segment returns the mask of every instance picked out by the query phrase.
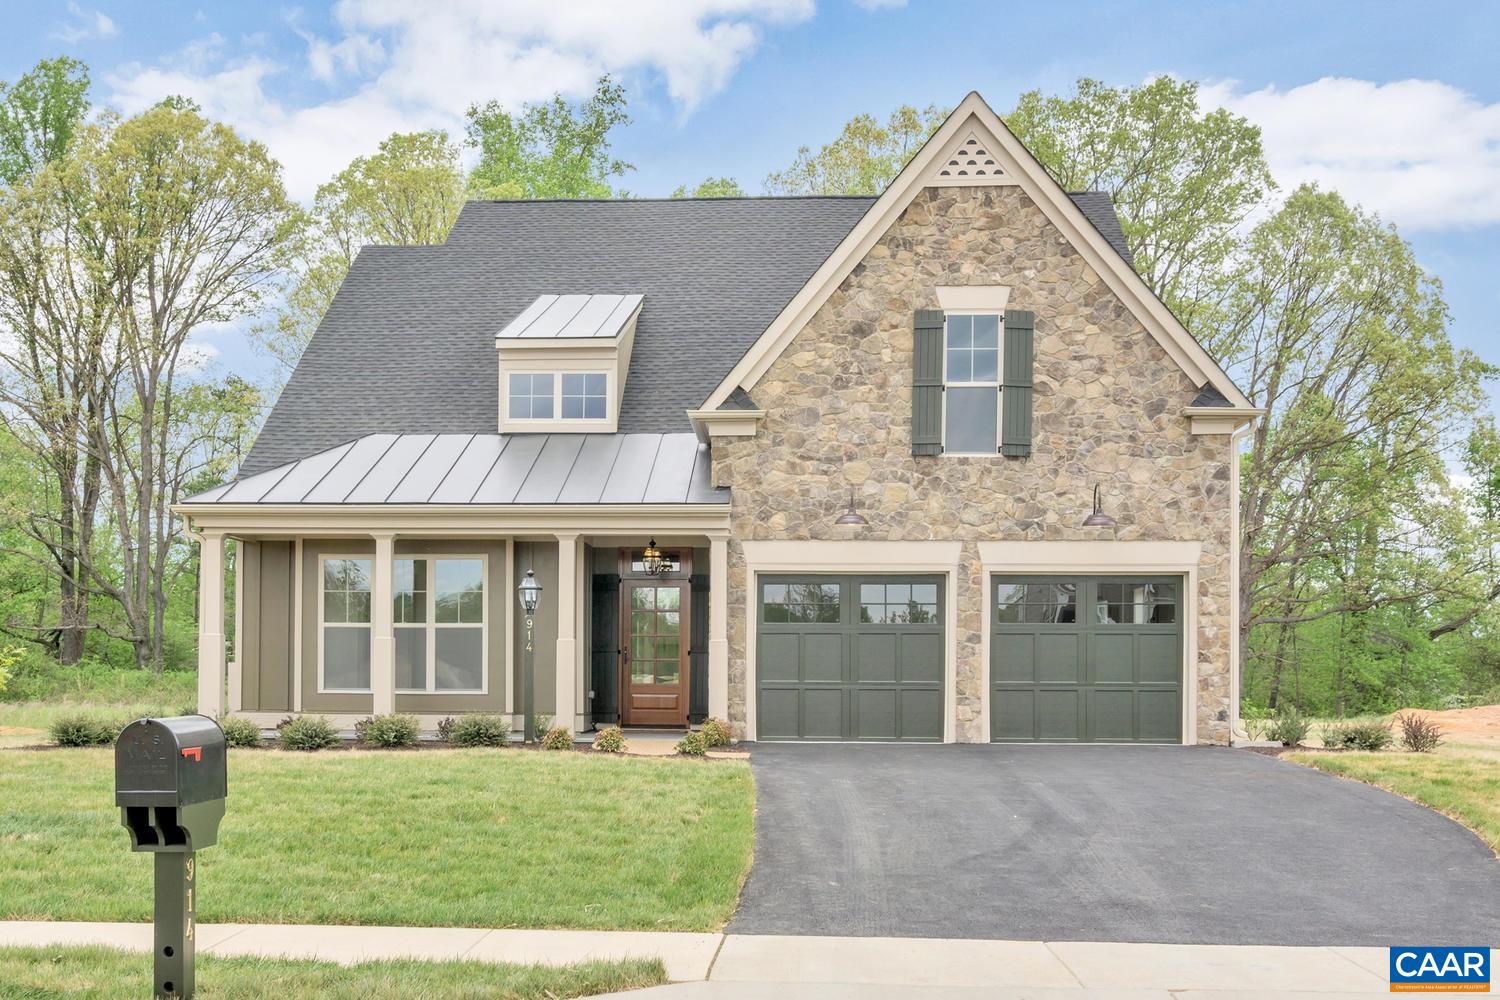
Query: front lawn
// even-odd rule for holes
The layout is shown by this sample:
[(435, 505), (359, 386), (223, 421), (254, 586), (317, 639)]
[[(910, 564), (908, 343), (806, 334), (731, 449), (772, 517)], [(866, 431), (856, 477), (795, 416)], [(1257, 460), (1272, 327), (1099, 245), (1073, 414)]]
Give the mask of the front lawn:
[[(510, 750), (353, 751), (306, 755), (262, 750), (230, 751), (228, 808), (218, 845), (201, 852), (199, 918), (206, 922), (261, 922), (712, 931), (730, 917), (752, 856), (753, 788), (748, 764)], [(113, 801), (112, 749), (0, 752), (0, 919), (143, 921), (151, 919), (152, 859), (131, 853)]]
[(1431, 754), (1399, 752), (1288, 753), (1284, 757), (1297, 763), (1373, 784), (1438, 810), (1474, 830), (1500, 856), (1500, 758), (1491, 747), (1450, 743)]
[[(558, 1000), (660, 985), (667, 980), (660, 960), (595, 961), (572, 966), (554, 967), (459, 961), (432, 962), (401, 960), (362, 963), (350, 966), (314, 961), (200, 955), (197, 960), (197, 997), (207, 1000), (281, 1000), (288, 997), (317, 997), (329, 1000)], [(102, 1000), (145, 995), (151, 983), (150, 955), (96, 947), (53, 947), (37, 948), (0, 948), (0, 996), (81, 1000)]]

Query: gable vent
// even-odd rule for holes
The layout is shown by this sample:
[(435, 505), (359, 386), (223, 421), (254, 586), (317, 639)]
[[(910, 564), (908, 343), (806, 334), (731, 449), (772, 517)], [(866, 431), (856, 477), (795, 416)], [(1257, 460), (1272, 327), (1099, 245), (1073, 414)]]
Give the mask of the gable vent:
[(958, 146), (939, 169), (937, 176), (956, 178), (978, 178), (1003, 176), (1004, 172), (990, 153), (987, 145), (971, 132)]

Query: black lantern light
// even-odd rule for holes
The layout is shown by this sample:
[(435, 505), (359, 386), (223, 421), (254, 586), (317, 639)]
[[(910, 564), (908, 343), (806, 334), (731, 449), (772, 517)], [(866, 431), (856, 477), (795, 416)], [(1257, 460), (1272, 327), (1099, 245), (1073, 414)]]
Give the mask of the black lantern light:
[(671, 571), (672, 567), (671, 560), (667, 559), (657, 545), (653, 536), (642, 553), (642, 566), (646, 573), (653, 576), (665, 575)]
[(535, 614), (543, 588), (536, 580), (533, 570), (528, 569), (522, 581), (517, 589), (520, 601), (524, 611), (529, 616)]
[(1093, 494), (1093, 510), (1082, 522), (1084, 527), (1115, 527), (1117, 523), (1115, 519), (1103, 512), (1100, 486), (1096, 483)]

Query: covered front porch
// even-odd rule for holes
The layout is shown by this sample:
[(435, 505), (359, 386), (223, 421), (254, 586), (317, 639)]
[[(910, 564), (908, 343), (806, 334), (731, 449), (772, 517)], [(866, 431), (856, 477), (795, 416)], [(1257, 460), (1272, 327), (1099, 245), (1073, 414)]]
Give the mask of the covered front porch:
[[(358, 442), (289, 496), (287, 487), (314, 458), (206, 493), (176, 507), (201, 547), (198, 711), (216, 718), (230, 712), (269, 727), (292, 714), (321, 714), (343, 729), (375, 714), (409, 713), (429, 731), (454, 714), (481, 712), (507, 716), (518, 733), (528, 710), (578, 734), (608, 724), (679, 727), (728, 714), (727, 569), (729, 526), (728, 492), (708, 487), (706, 452), (688, 435), (657, 435), (647, 470), (631, 470), (635, 485), (619, 489), (620, 465), (581, 466), (588, 443), (576, 436), (527, 441), (533, 457), (508, 495), (525, 497), (539, 467), (552, 457), (568, 471), (538, 502), (485, 502), (498, 460), (465, 502), (431, 503), (455, 477), (457, 462), (420, 487), (428, 502), (406, 502), (421, 460), (444, 436), (432, 436), (400, 469), (384, 469), (405, 438), (397, 437), (364, 462), (349, 462)], [(528, 619), (517, 591), (529, 571), (540, 586), (540, 600)], [(561, 503), (580, 493), (624, 502)], [(370, 497), (370, 481), (390, 483)]]

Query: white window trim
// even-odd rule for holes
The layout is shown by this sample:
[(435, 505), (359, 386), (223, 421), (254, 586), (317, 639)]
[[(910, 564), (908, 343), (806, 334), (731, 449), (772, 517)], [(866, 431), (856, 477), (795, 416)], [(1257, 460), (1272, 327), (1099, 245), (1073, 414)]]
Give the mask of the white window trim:
[(330, 688), (325, 685), (325, 627), (330, 624), (342, 628), (360, 627), (362, 623), (328, 623), (324, 621), (325, 607), (325, 565), (328, 561), (361, 560), (370, 564), (371, 574), (371, 621), (363, 624), (364, 628), (371, 630), (371, 647), (373, 660), (373, 638), (374, 598), (373, 575), (376, 569), (374, 557), (368, 553), (321, 553), (318, 558), (317, 593), (317, 694), (373, 694), (373, 687), (355, 688)]
[[(500, 406), (502, 432), (543, 432), (565, 428), (584, 428), (612, 431), (617, 424), (617, 414), (612, 412), (618, 405), (614, 386), (615, 373), (609, 369), (554, 365), (542, 368), (509, 368), (502, 373)], [(509, 416), (509, 387), (511, 375), (553, 375), (553, 418), (513, 418)], [(562, 378), (568, 375), (603, 375), (605, 379), (605, 415), (600, 418), (562, 418)]]
[[(429, 564), (426, 591), (426, 622), (403, 624), (395, 622), (393, 608), (393, 638), (395, 630), (422, 628), (425, 634), (427, 688), (395, 688), (397, 695), (487, 695), (489, 691), (489, 627), (490, 573), (489, 560), (484, 554), (452, 553), (397, 554), (394, 561), (423, 561)], [(478, 560), (481, 564), (482, 593), (480, 630), (481, 634), (481, 686), (477, 688), (436, 688), (436, 633), (439, 628), (474, 629), (474, 623), (440, 623), (435, 620), (436, 586), (436, 562), (442, 560)], [(393, 586), (392, 597), (396, 593)]]
[[(1001, 425), (1003, 410), (1001, 397), (1003, 393), (1005, 356), (1005, 332), (1004, 309), (984, 308), (944, 309), (945, 316), (943, 332), (943, 386), (941, 414), (943, 449), (939, 456), (960, 457), (995, 457), (999, 455), (1002, 429)], [(956, 382), (948, 380), (948, 319), (953, 316), (984, 316), (995, 315), (998, 319), (996, 379), (992, 382)], [(947, 447), (947, 390), (951, 388), (992, 388), (996, 389), (995, 449), (991, 451), (975, 452), (950, 451)]]

